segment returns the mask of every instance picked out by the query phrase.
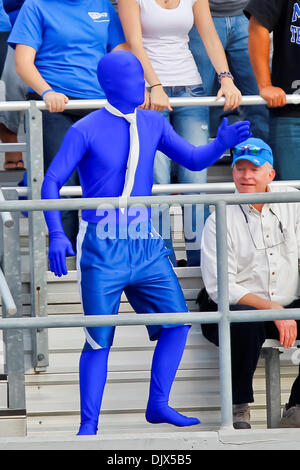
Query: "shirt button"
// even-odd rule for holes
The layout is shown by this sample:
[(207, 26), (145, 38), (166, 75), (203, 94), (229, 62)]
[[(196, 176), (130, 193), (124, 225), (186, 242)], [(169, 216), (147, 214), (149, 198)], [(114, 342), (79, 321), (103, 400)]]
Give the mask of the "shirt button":
[(275, 275), (275, 272), (272, 272), (272, 275)]

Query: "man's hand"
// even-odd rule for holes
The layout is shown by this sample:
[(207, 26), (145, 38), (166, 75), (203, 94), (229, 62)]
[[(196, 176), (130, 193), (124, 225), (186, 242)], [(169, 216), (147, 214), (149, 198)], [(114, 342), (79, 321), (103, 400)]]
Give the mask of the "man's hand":
[[(297, 322), (294, 320), (275, 320), (274, 322), (279, 332), (279, 340), (283, 347), (288, 348), (292, 346), (297, 338)], [(251, 306), (259, 310), (284, 310), (284, 307), (277, 302), (268, 300), (261, 297), (252, 293), (248, 293), (239, 300), (238, 304), (243, 304)]]
[[(288, 348), (292, 346), (297, 338), (297, 322), (294, 320), (275, 320), (274, 322), (279, 332), (279, 340), (283, 347)], [(269, 305), (269, 309), (278, 309), (276, 310), (283, 309), (284, 311), (284, 307), (276, 302), (271, 301)]]
[(64, 93), (59, 93), (54, 91), (50, 91), (44, 95), (44, 102), (46, 103), (46, 107), (49, 112), (62, 112), (65, 110), (65, 106), (68, 102), (69, 101), (68, 97), (63, 94)]
[(64, 233), (58, 232), (56, 233), (50, 234), (50, 238), (49, 253), (48, 255), (49, 259), (50, 269), (56, 276), (60, 277), (63, 275), (67, 275), (66, 258), (67, 255), (71, 256), (75, 255), (71, 243)]
[(286, 94), (283, 89), (273, 86), (269, 85), (271, 86), (267, 86), (260, 89), (260, 96), (267, 101), (267, 106), (272, 108), (275, 107), (281, 107), (286, 105)]
[(235, 146), (252, 136), (252, 133), (249, 131), (250, 127), (250, 121), (243, 121), (237, 122), (231, 125), (228, 125), (228, 118), (223, 118), (222, 122), (218, 130), (216, 140), (225, 150)]
[(280, 337), (279, 340), (282, 345), (286, 348), (292, 347), (295, 342), (297, 337), (297, 322), (294, 320), (275, 320), (274, 322), (279, 332)]

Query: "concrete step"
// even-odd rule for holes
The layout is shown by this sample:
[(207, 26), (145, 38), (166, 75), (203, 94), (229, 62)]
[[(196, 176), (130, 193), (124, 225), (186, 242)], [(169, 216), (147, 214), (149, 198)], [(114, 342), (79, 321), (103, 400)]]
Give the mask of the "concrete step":
[(26, 436), (27, 430), (27, 418), (25, 410), (11, 410), (5, 409), (0, 411), (0, 439), (5, 437), (5, 438), (22, 436)]

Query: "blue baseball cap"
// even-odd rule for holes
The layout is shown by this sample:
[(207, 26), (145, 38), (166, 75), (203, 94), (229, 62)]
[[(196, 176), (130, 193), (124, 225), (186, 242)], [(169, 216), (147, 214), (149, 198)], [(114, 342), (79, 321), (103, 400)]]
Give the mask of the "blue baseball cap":
[(262, 139), (252, 137), (239, 144), (233, 148), (233, 159), (232, 166), (239, 160), (249, 160), (257, 166), (261, 166), (267, 162), (273, 166), (273, 154), (271, 149), (269, 145), (265, 143)]

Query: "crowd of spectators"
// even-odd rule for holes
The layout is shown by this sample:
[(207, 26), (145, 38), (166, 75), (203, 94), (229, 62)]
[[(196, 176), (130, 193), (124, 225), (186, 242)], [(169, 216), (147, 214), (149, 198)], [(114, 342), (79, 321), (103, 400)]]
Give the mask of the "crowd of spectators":
[[(275, 6), (269, 9), (269, 2), (252, 2), (248, 0), (213, 0), (181, 2), (177, 0), (160, 1), (124, 0), (107, 0), (119, 14), (128, 45), (142, 62), (149, 91), (145, 105), (164, 112), (177, 131), (190, 141), (197, 144), (205, 143), (209, 136), (209, 125), (213, 117), (220, 116), (221, 108), (213, 107), (209, 110), (203, 107), (192, 108), (186, 117), (187, 108), (170, 109), (169, 96), (226, 96), (225, 112), (229, 113), (240, 104), (238, 95), (229, 98), (228, 94), (235, 85), (242, 95), (256, 95), (260, 93), (258, 85), (261, 80), (257, 75), (257, 65), (267, 46), (262, 47), (269, 39), (269, 32), (274, 30), (277, 37), (282, 27), (278, 22), (282, 2), (277, 1)], [(1, 27), (0, 46), (0, 71), (6, 87), (6, 101), (41, 98), (32, 84), (31, 69), (24, 76), (24, 70), (15, 70), (15, 43), (6, 41), (13, 27), (12, 35), (14, 39), (25, 14), (14, 29), (14, 23), (25, 0), (0, 0)], [(260, 105), (239, 107), (242, 117), (251, 121), (253, 135), (264, 139), (275, 146), (275, 165), (278, 175), (283, 179), (295, 178), (296, 158), (293, 167), (284, 164), (285, 158), (279, 163), (278, 154), (296, 137), (291, 129), (295, 121), (278, 117), (294, 118), (296, 106), (272, 110), (269, 120), (269, 109), (274, 107), (264, 93), (269, 108)], [(182, 183), (203, 183), (207, 180), (205, 172), (191, 175), (187, 170), (171, 167), (169, 161), (158, 153), (154, 171), (154, 183), (160, 184), (174, 181)], [(16, 142), (20, 121), (20, 112), (0, 112), (0, 137), (3, 142)], [(35, 50), (29, 60), (36, 65), (40, 63), (41, 44), (33, 37), (36, 26), (27, 16), (24, 26), (32, 35), (31, 44), (24, 44)], [(5, 155), (4, 170), (24, 169), (23, 155), (18, 152), (11, 152)], [(43, 96), (50, 111), (63, 112), (65, 98), (56, 93)], [(56, 145), (48, 152), (51, 141), (61, 142), (59, 138), (48, 138), (49, 130), (43, 129), (48, 142), (44, 142), (45, 171), (60, 145)], [(253, 74), (248, 51), (248, 27), (251, 14), (250, 26), (259, 19), (264, 29), (264, 37), (254, 29), (250, 43), (250, 57), (254, 70)], [(89, 97), (93, 81), (86, 80), (79, 96), (74, 90), (66, 90), (71, 98)], [(226, 76), (218, 87), (217, 74), (225, 71), (232, 72), (234, 82)], [(295, 79), (289, 90), (282, 85), (282, 100), (287, 92), (298, 92)], [(85, 57), (92, 48), (99, 57), (103, 52), (98, 51), (96, 41), (93, 46), (80, 51)], [(32, 9), (36, 2), (27, 0), (24, 10)], [(70, 54), (80, 38), (72, 40), (69, 47)], [(252, 13), (253, 8), (257, 8), (259, 3), (258, 19)], [(278, 46), (274, 55), (275, 68), (278, 61)], [(53, 75), (61, 76), (61, 70), (54, 70)], [(43, 15), (44, 5), (42, 1), (39, 14)], [(76, 8), (79, 12), (81, 2), (76, 0)], [(198, 69), (197, 74), (193, 67), (191, 56)], [(71, 15), (66, 24), (71, 26), (73, 21)], [(55, 122), (58, 133), (64, 132)], [(22, 37), (15, 40), (26, 42), (27, 38)], [(58, 104), (53, 108), (53, 100), (60, 100)], [(71, 54), (68, 62), (71, 69), (72, 56)], [(283, 59), (287, 57), (281, 47)], [(283, 107), (284, 101), (275, 106)], [(269, 121), (271, 125), (271, 133), (269, 137)], [(179, 10), (185, 4), (185, 11)], [(298, 37), (295, 30), (295, 44)], [(92, 10), (97, 11), (97, 3)], [(60, 4), (71, 3), (66, 0)], [(265, 15), (269, 10), (273, 14)], [(289, 67), (280, 67), (285, 71)], [(69, 184), (77, 183), (75, 179)], [(177, 27), (181, 20), (181, 28)]]

